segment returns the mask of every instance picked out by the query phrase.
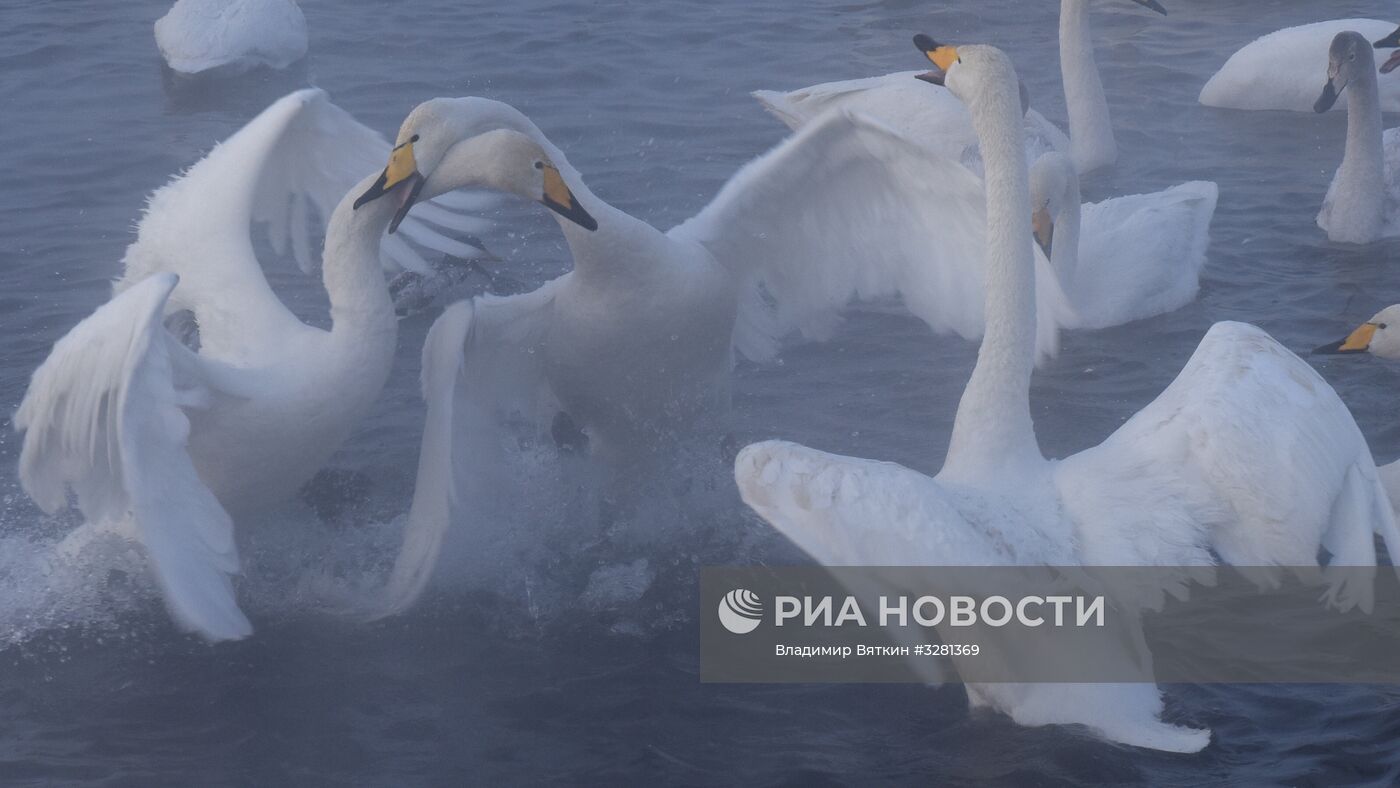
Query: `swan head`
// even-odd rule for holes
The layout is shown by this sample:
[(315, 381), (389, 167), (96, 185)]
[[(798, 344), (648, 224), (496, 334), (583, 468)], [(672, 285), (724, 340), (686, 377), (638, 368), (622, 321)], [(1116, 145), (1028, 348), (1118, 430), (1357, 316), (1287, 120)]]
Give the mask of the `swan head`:
[(939, 43), (927, 35), (919, 34), (914, 37), (914, 43), (935, 67), (930, 71), (917, 77), (922, 80), (947, 87), (951, 93), (970, 106), (990, 92), (996, 91), (1007, 85), (1019, 85), (1019, 80), (1007, 55), (995, 47), (984, 45), (953, 46)]
[(425, 200), (459, 188), (474, 186), (499, 190), (532, 199), (588, 230), (595, 230), (598, 222), (580, 205), (542, 141), (544, 135), (518, 111), (502, 103), (479, 98), (441, 99), (420, 103), (402, 124), (388, 163), (378, 180), (354, 203), (355, 208), (389, 194), (396, 194), (400, 205), (388, 228), (392, 234), (417, 200)]
[(1056, 219), (1070, 206), (1078, 207), (1079, 197), (1078, 178), (1072, 160), (1063, 153), (1049, 152), (1039, 157), (1032, 167), (1030, 174), (1030, 190), (1032, 210), (1032, 226), (1035, 238), (1047, 257), (1051, 256)]
[(1314, 354), (1335, 354), (1370, 353), (1379, 357), (1389, 359), (1400, 359), (1400, 303), (1385, 308), (1354, 330), (1345, 338), (1339, 342), (1329, 343), (1314, 350)]
[(1366, 80), (1373, 80), (1376, 68), (1371, 44), (1359, 32), (1345, 31), (1335, 35), (1330, 47), (1327, 81), (1314, 107), (1315, 111), (1321, 113), (1330, 109), (1347, 86), (1354, 82), (1362, 83)]
[(1383, 38), (1374, 42), (1373, 47), (1377, 49), (1388, 48), (1397, 48), (1380, 67), (1380, 73), (1388, 73), (1400, 66), (1400, 26), (1395, 31)]

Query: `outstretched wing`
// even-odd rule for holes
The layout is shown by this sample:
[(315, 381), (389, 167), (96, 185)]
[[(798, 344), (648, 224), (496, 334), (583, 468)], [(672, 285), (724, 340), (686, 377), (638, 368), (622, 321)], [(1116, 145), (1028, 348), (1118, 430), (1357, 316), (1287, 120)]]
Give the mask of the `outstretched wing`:
[(88, 522), (119, 521), (133, 517), (170, 611), (180, 625), (214, 640), (246, 637), (252, 627), (237, 606), (230, 576), (239, 570), (230, 517), (200, 479), (185, 449), (190, 425), (186, 410), (205, 408), (218, 393), (207, 384), (200, 361), (162, 327), (164, 304), (179, 280), (173, 274), (159, 274), (135, 284), (98, 309), (57, 342), (47, 360), (37, 370), (13, 421), (24, 436), (19, 468), (22, 486), (45, 511), (53, 512), (67, 506), (69, 490), (76, 494), (78, 504)]
[(458, 501), (469, 503), (490, 483), (492, 471), (500, 467), (506, 425), (524, 422), (538, 431), (553, 413), (549, 406), (552, 400), (542, 369), (543, 344), (556, 289), (564, 282), (561, 277), (530, 293), (506, 297), (484, 296), (452, 304), (432, 326), (423, 350), (422, 383), (427, 409), (416, 484), (401, 551), (396, 560), (382, 606), (376, 610), (376, 617), (403, 611), (414, 602), (429, 582)]
[[(204, 346), (233, 349), (286, 336), (292, 316), (270, 289), (253, 249), (253, 231), (260, 226), (277, 253), (290, 254), (305, 272), (316, 268), (326, 224), (333, 209), (356, 183), (384, 166), (391, 144), (338, 107), (319, 89), (303, 89), (278, 100), (183, 174), (153, 194), (125, 260), (125, 274), (116, 286), (119, 291), (159, 272), (177, 273), (182, 279), (171, 300), (173, 309), (191, 309), (197, 314)], [(485, 222), (466, 213), (489, 204), (483, 196), (454, 192), (417, 207), (400, 226), (401, 236), (384, 236), (380, 252), (386, 267), (430, 271), (422, 253), (435, 250), (459, 256), (477, 256), (479, 249), (452, 239), (451, 234), (480, 232)], [(226, 316), (230, 311), (247, 316), (235, 325)]]
[[(855, 298), (901, 297), (907, 308), (936, 330), (975, 339), (982, 333), (986, 208), (981, 181), (954, 160), (932, 153), (869, 118), (839, 111), (829, 113), (740, 170), (701, 213), (671, 231), (670, 236), (703, 243), (720, 262), (760, 283), (772, 299), (776, 317), (769, 330), (779, 335), (796, 330), (816, 338), (829, 333), (843, 307)], [(1056, 349), (1056, 326), (1069, 321), (1069, 307), (1047, 261), (1037, 252), (1038, 352), (1044, 358)], [(740, 334), (737, 343), (742, 350), (775, 345)], [(763, 322), (741, 314), (740, 331)], [(746, 312), (761, 303), (756, 299), (744, 306)]]
[[(1348, 411), (1331, 387), (1308, 365), (1255, 326), (1224, 321), (1213, 326), (1176, 379), (1162, 394), (1098, 446), (1060, 462), (1056, 478), (1068, 515), (1083, 526), (1106, 525), (1102, 532), (1080, 534), (1086, 564), (1118, 565), (1151, 564), (1180, 566), (1201, 558), (1198, 550), (1206, 545), (1228, 563), (1244, 566), (1314, 566), (1321, 546), (1330, 551), (1333, 565), (1375, 565), (1374, 534), (1380, 533), (1393, 555), (1400, 544), (1393, 513), (1364, 439)], [(1370, 588), (1337, 590), (1341, 604), (1369, 606)]]

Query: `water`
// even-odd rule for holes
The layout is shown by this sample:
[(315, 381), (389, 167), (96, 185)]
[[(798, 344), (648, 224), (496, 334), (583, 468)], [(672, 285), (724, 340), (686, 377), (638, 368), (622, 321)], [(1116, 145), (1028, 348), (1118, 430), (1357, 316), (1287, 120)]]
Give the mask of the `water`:
[[(323, 613), (324, 589), (380, 579), (410, 493), (422, 415), (415, 382), (428, 313), (404, 320), (397, 368), (378, 406), (303, 501), (240, 529), (248, 576), (239, 591), (258, 631), (249, 641), (210, 647), (172, 629), (135, 554), (103, 542), (74, 567), (52, 561), (52, 547), (77, 521), (40, 515), (14, 481), (15, 436), (0, 435), (0, 782), (7, 784), (396, 784), (650, 781), (776, 785), (905, 782), (981, 785), (1391, 784), (1399, 773), (1400, 692), (1387, 687), (1167, 687), (1168, 719), (1213, 727), (1216, 741), (1199, 756), (1160, 755), (1104, 744), (1064, 729), (1021, 729), (998, 715), (969, 714), (960, 688), (700, 685), (690, 616), (695, 564), (803, 559), (741, 508), (717, 460), (687, 458), (661, 482), (662, 501), (605, 530), (575, 467), (541, 471), (494, 527), (566, 536), (579, 551), (538, 551), (485, 584), (471, 572), (472, 535), (460, 535), (441, 584), (410, 616), (366, 626)], [(0, 330), (0, 409), (12, 410), (52, 342), (103, 300), (146, 195), (285, 91), (311, 82), (367, 124), (390, 133), (413, 105), (433, 95), (485, 95), (519, 106), (565, 151), (601, 197), (663, 228), (694, 214), (736, 168), (784, 135), (746, 93), (919, 67), (908, 37), (921, 30), (950, 41), (991, 42), (1009, 50), (1042, 113), (1063, 125), (1053, 2), (580, 2), (529, 0), (510, 4), (305, 2), (312, 54), (299, 70), (192, 89), (162, 74), (150, 29), (164, 1), (5, 5), (0, 98), (9, 111), (0, 127)], [(1165, 20), (1107, 0), (1095, 18), (1098, 55), (1122, 153), (1118, 167), (1084, 182), (1086, 200), (1208, 178), (1222, 187), (1200, 299), (1179, 312), (1120, 328), (1065, 336), (1061, 356), (1037, 374), (1032, 403), (1044, 451), (1058, 457), (1095, 444), (1170, 382), (1210, 323), (1223, 318), (1255, 322), (1300, 352), (1334, 338), (1400, 296), (1392, 268), (1400, 243), (1355, 248), (1329, 244), (1312, 221), (1342, 149), (1345, 117), (1231, 112), (1197, 106), (1198, 89), (1234, 48), (1264, 32), (1329, 16), (1322, 4), (1172, 0)], [(778, 437), (936, 471), (974, 350), (884, 309), (853, 315), (834, 342), (790, 349), (778, 364), (738, 370), (733, 429), (744, 438)], [(497, 289), (533, 287), (569, 265), (554, 224), (531, 206), (507, 206), (492, 237)], [(1390, 417), (1400, 369), (1368, 358), (1320, 361), (1384, 462), (1400, 456), (1400, 426)], [(274, 282), (301, 315), (324, 321), (317, 285), (280, 269)], [(1385, 18), (1393, 3), (1351, 2), (1348, 13)]]

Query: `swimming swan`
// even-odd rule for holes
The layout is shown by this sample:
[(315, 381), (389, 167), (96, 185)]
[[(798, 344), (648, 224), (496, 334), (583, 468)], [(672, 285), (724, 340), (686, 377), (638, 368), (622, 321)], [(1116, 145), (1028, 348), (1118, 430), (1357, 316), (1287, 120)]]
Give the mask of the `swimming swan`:
[[(946, 85), (967, 103), (982, 142), (987, 173), (987, 328), (976, 363), (957, 410), (944, 467), (934, 479), (895, 464), (839, 456), (776, 440), (749, 445), (735, 459), (735, 479), (746, 504), (824, 565), (1137, 565), (1192, 566), (1211, 563), (1212, 551), (1230, 563), (1315, 566), (1320, 544), (1341, 564), (1375, 565), (1373, 529), (1398, 548), (1400, 539), (1365, 442), (1343, 403), (1311, 368), (1256, 327), (1230, 322), (1213, 325), (1173, 384), (1101, 444), (1059, 461), (1046, 460), (1038, 447), (1030, 412), (1034, 311), (1029, 193), (1015, 98), (1015, 74), (1006, 55), (988, 46), (937, 49), (934, 62), (946, 71)], [(968, 686), (971, 703), (995, 707), (1025, 725), (1080, 723), (1115, 742), (1189, 753), (1206, 746), (1210, 733), (1162, 723), (1160, 692), (1152, 685), (993, 684)], [(1370, 588), (1333, 588), (1342, 605), (1368, 605)]]
[[(1340, 341), (1328, 343), (1314, 350), (1315, 354), (1367, 354), (1387, 360), (1400, 360), (1400, 303), (1385, 308), (1352, 331)], [(1400, 517), (1400, 460), (1379, 467), (1380, 478), (1394, 507)]]
[(1400, 234), (1400, 129), (1383, 130), (1376, 71), (1372, 46), (1362, 35), (1351, 30), (1336, 34), (1329, 51), (1325, 85), (1315, 104), (1316, 112), (1323, 112), (1334, 106), (1340, 93), (1347, 92), (1347, 138), (1342, 162), (1330, 185), (1316, 221), (1332, 241), (1361, 244)]
[[(574, 262), (573, 270), (530, 293), (506, 297), (486, 296), (450, 306), (432, 328), (423, 351), (423, 383), (428, 412), (414, 501), (385, 604), (388, 614), (406, 608), (422, 590), (435, 564), (455, 500), (493, 466), (507, 436), (498, 432), (504, 422), (552, 435), (559, 414), (588, 437), (589, 449), (615, 467), (647, 454), (692, 423), (726, 407), (735, 350), (756, 361), (772, 357), (780, 338), (795, 330), (817, 339), (831, 332), (833, 316), (854, 297), (902, 296), (907, 307), (936, 330), (976, 337), (982, 332), (983, 228), (981, 182), (954, 160), (934, 156), (870, 119), (839, 111), (828, 114), (740, 169), (701, 213), (665, 233), (603, 202), (525, 116), (506, 105), (479, 99), (435, 99), (415, 108), (398, 133), (430, 183), (487, 165), (451, 147), (453, 127), (490, 112), (550, 150), (559, 189), (568, 188), (578, 202), (567, 207), (596, 222), (596, 230), (559, 216)], [(1054, 352), (1056, 318), (1066, 312), (1048, 263), (1042, 257), (1041, 356)], [(946, 204), (946, 211), (927, 210), (932, 203)]]
[[(350, 203), (373, 179), (354, 189), (361, 175), (377, 172), (391, 146), (313, 89), (296, 92), (276, 102), (182, 175), (153, 193), (112, 298), (66, 334), (35, 373), (13, 422), (24, 433), (19, 468), (23, 488), (48, 513), (66, 508), (70, 489), (90, 528), (115, 530), (141, 541), (174, 621), (212, 640), (245, 637), (252, 628), (237, 604), (230, 576), (239, 570), (231, 516), (285, 499), (314, 474), (368, 411), (389, 373), (396, 337), (396, 320), (384, 280), (380, 241), (399, 207), (390, 199), (356, 211)], [(264, 223), (273, 242), (311, 266), (311, 219), (326, 216), (323, 279), (330, 302), (330, 331), (305, 325), (274, 295), (254, 254), (251, 232)], [(197, 349), (185, 346), (165, 325), (168, 314), (191, 311), (198, 330)], [(467, 183), (437, 182), (421, 199)], [(439, 206), (433, 217), (454, 225), (453, 213)], [(417, 254), (400, 240), (396, 260)], [(414, 231), (427, 239), (438, 232), (423, 225)]]
[(155, 24), (155, 37), (160, 53), (172, 70), (186, 74), (195, 74), (218, 68), (234, 72), (244, 71), (260, 66), (282, 69), (302, 59), (308, 52), (307, 22), (295, 0), (178, 0)]
[(1159, 192), (1124, 196), (1081, 205), (1078, 179), (1072, 161), (1061, 153), (1047, 153), (1033, 164), (1030, 179), (1034, 232), (1078, 318), (1073, 327), (1097, 329), (1172, 311), (1194, 300), (1199, 288), (1199, 274), (1206, 260), (1210, 226), (1219, 193), (1215, 182), (1191, 181)]
[[(946, 89), (927, 90), (928, 86), (912, 83), (917, 72), (903, 72), (874, 78), (822, 84), (786, 93), (758, 90), (753, 95), (777, 117), (795, 130), (831, 107), (842, 107), (870, 114), (911, 138), (929, 145), (942, 154), (958, 159), (977, 141), (967, 109)], [(1089, 17), (1089, 0), (1061, 0), (1059, 27), (1060, 62), (1070, 130), (1068, 137), (1036, 111), (1026, 111), (1027, 161), (1035, 161), (1043, 152), (1070, 152), (1079, 175), (1113, 164), (1118, 155), (1107, 103), (1095, 59)], [(1163, 15), (1168, 12), (1155, 0), (1131, 0)]]
[[(1398, 46), (1400, 42), (1385, 43), (1397, 24), (1377, 19), (1351, 18), (1326, 21), (1283, 29), (1263, 36), (1235, 52), (1204, 86), (1199, 96), (1199, 102), (1207, 106), (1247, 110), (1283, 110), (1299, 112), (1312, 111), (1317, 97), (1313, 85), (1327, 63), (1329, 47), (1338, 33), (1355, 30), (1380, 48)], [(1381, 108), (1385, 111), (1400, 111), (1400, 82), (1389, 82), (1381, 87)]]

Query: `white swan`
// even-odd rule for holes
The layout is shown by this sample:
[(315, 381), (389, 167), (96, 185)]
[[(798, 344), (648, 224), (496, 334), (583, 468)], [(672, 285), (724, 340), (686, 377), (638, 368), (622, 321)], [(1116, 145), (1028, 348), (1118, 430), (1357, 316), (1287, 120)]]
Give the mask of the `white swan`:
[[(1029, 404), (1034, 312), (1029, 192), (1017, 117), (1014, 71), (1005, 55), (992, 47), (968, 46), (938, 52), (948, 86), (968, 104), (982, 141), (987, 174), (987, 327), (977, 362), (959, 404), (944, 466), (934, 479), (894, 464), (838, 456), (775, 440), (749, 445), (736, 458), (735, 478), (745, 502), (823, 565), (920, 565), (1055, 564), (1192, 566), (1211, 562), (1212, 551), (1233, 564), (1314, 565), (1321, 544), (1342, 564), (1375, 565), (1373, 529), (1398, 548), (1400, 539), (1365, 442), (1339, 398), (1311, 368), (1255, 327), (1230, 322), (1213, 326), (1175, 381), (1154, 401), (1098, 446), (1059, 461), (1045, 460), (1037, 444)], [(1000, 709), (1022, 724), (1080, 723), (1115, 741), (1183, 753), (1202, 749), (1210, 734), (1162, 723), (1160, 693), (1151, 685), (1089, 685), (999, 684), (969, 686), (970, 701)], [(1342, 604), (1368, 604), (1369, 587), (1333, 589)], [(935, 201), (924, 208), (937, 213), (943, 206)]]
[(1324, 112), (1334, 106), (1340, 93), (1347, 92), (1347, 138), (1342, 162), (1330, 185), (1316, 221), (1332, 241), (1362, 244), (1400, 234), (1400, 129), (1383, 130), (1377, 77), (1372, 46), (1362, 35), (1351, 30), (1336, 34), (1328, 54), (1327, 80), (1315, 106), (1316, 112)]
[(195, 74), (215, 69), (224, 69), (235, 72), (265, 66), (277, 69), (285, 68), (305, 57), (308, 47), (306, 19), (295, 0), (179, 0), (154, 24), (155, 36), (160, 53), (172, 70), (187, 74)]
[[(1400, 303), (1383, 309), (1351, 332), (1341, 341), (1328, 343), (1314, 350), (1314, 354), (1368, 354), (1387, 360), (1400, 360)], [(1400, 461), (1394, 461), (1379, 468), (1380, 477), (1399, 518), (1400, 514)]]
[(1209, 229), (1219, 193), (1215, 183), (1202, 181), (1184, 183), (1159, 192), (1118, 197), (1081, 205), (1078, 179), (1072, 162), (1065, 154), (1048, 153), (1035, 162), (1030, 175), (1033, 227), (1078, 318), (1073, 327), (1096, 328), (1111, 326), (1175, 310), (1195, 299), (1209, 241)]
[[(667, 437), (726, 407), (734, 349), (755, 360), (768, 358), (791, 329), (819, 338), (831, 330), (834, 314), (852, 298), (901, 294), (906, 305), (933, 328), (975, 338), (982, 332), (983, 228), (981, 182), (955, 161), (933, 155), (869, 119), (842, 112), (828, 114), (739, 171), (700, 214), (664, 233), (600, 200), (531, 122), (511, 107), (479, 99), (435, 99), (416, 108), (399, 131), (400, 141), (421, 137), (411, 149), (429, 184), (488, 164), (461, 155), (445, 131), (482, 113), (494, 114), (547, 148), (582, 210), (596, 219), (596, 232), (560, 219), (574, 262), (574, 270), (528, 294), (477, 299), (451, 306), (433, 327), (423, 353), (428, 420), (404, 549), (394, 570), (385, 610), (400, 611), (415, 599), (432, 573), (456, 498), (495, 464), (501, 423), (514, 423), (547, 433), (560, 412), (587, 435), (591, 450), (616, 466), (664, 446)], [(1041, 257), (1041, 355), (1054, 351), (1056, 321), (1068, 312), (1047, 262)], [(943, 213), (924, 207), (942, 192), (956, 195)]]
[[(866, 112), (910, 137), (922, 141), (944, 155), (963, 159), (965, 150), (978, 142), (966, 109), (947, 90), (917, 92), (921, 86), (909, 84), (917, 72), (904, 72), (866, 79), (822, 84), (790, 92), (756, 91), (753, 96), (791, 128), (797, 129), (833, 106)], [(1107, 103), (1095, 59), (1089, 17), (1089, 0), (1060, 0), (1059, 45), (1062, 78), (1070, 131), (1067, 137), (1036, 111), (1024, 113), (1028, 162), (1049, 151), (1070, 152), (1080, 175), (1115, 163), (1118, 155)], [(1164, 15), (1167, 11), (1155, 0), (1131, 0)]]
[[(37, 503), (49, 513), (67, 506), (70, 488), (90, 528), (114, 528), (143, 542), (168, 607), (178, 624), (212, 639), (241, 638), (252, 629), (237, 605), (230, 576), (239, 569), (230, 516), (289, 496), (319, 468), (373, 404), (388, 374), (395, 348), (396, 320), (381, 271), (380, 240), (398, 208), (389, 200), (355, 212), (344, 196), (361, 174), (376, 171), (391, 146), (334, 105), (318, 90), (304, 90), (279, 100), (179, 177), (153, 194), (112, 299), (62, 337), (36, 372), (14, 419), (23, 434), (20, 481)], [(269, 235), (308, 266), (314, 263), (309, 241), (319, 205), (327, 218), (323, 278), (330, 302), (331, 330), (314, 329), (298, 320), (272, 292), (253, 252), (251, 233), (256, 223), (267, 223)], [(198, 349), (187, 348), (163, 324), (168, 314), (191, 311), (198, 330)], [(454, 214), (440, 207), (434, 216), (451, 225)], [(417, 254), (398, 240), (398, 260)], [(423, 238), (438, 237), (431, 227), (415, 229)]]
[[(1247, 110), (1280, 110), (1307, 112), (1314, 108), (1316, 76), (1326, 67), (1329, 48), (1336, 35), (1346, 31), (1355, 31), (1375, 42), (1377, 47), (1394, 46), (1398, 43), (1385, 44), (1383, 39), (1395, 29), (1396, 23), (1376, 19), (1350, 18), (1326, 21), (1282, 29), (1263, 36), (1235, 52), (1208, 81), (1199, 94), (1199, 102), (1207, 106)], [(1381, 108), (1385, 111), (1400, 111), (1400, 81), (1382, 85)]]

